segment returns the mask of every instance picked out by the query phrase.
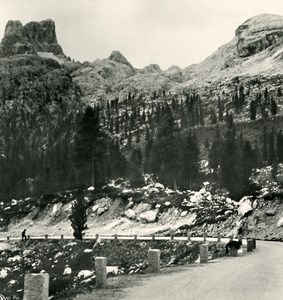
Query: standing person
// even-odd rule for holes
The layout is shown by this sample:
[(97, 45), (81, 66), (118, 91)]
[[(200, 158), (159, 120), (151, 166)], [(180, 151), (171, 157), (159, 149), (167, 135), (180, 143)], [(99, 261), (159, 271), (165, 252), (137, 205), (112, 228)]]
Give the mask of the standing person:
[(26, 229), (24, 229), (22, 233), (22, 241), (26, 241), (27, 237), (26, 236)]

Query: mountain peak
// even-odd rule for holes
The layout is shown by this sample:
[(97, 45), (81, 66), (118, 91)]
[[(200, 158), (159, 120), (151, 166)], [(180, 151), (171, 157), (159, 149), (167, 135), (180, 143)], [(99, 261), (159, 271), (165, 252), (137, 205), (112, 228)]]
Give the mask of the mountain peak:
[(132, 66), (128, 60), (122, 55), (120, 51), (116, 50), (112, 51), (109, 57), (108, 58), (108, 59), (116, 62), (119, 63), (127, 65), (132, 68)]
[(60, 45), (58, 44), (56, 35), (55, 24), (53, 20), (49, 19), (39, 22), (30, 22), (23, 26), (21, 22), (17, 20), (12, 20), (8, 21), (5, 29), (5, 33), (0, 45), (0, 57), (13, 55), (18, 54), (32, 53), (45, 52), (50, 52), (56, 55), (64, 55), (63, 51)]

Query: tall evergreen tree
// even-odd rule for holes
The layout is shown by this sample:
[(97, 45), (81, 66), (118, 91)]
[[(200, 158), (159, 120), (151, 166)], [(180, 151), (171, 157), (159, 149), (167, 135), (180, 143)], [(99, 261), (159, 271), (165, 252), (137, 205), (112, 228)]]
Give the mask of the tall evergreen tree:
[(85, 229), (87, 229), (87, 224), (86, 226), (87, 218), (87, 203), (85, 199), (84, 198), (83, 191), (79, 189), (78, 193), (77, 198), (72, 205), (72, 211), (70, 217), (69, 215), (70, 222), (71, 220), (71, 225), (73, 229), (73, 234), (76, 240), (77, 239), (82, 240), (83, 238)]

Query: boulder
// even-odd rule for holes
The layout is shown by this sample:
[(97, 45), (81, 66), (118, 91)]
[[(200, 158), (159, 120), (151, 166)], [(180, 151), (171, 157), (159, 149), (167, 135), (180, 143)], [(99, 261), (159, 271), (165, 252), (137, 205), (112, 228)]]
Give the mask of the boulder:
[(136, 218), (136, 214), (134, 210), (130, 209), (129, 209), (125, 211), (125, 215), (128, 219), (133, 220)]
[(281, 217), (277, 223), (277, 227), (282, 227), (283, 225), (283, 216), (282, 219)]
[(106, 212), (108, 210), (104, 208), (106, 207), (99, 207), (96, 212), (97, 215), (99, 216)]
[(239, 201), (239, 205), (238, 212), (239, 215), (244, 216), (248, 213), (252, 211), (253, 211), (253, 209), (251, 201), (248, 199), (244, 199), (245, 197)]
[(63, 273), (63, 275), (69, 275), (73, 272), (72, 271), (70, 267), (66, 267)]
[(151, 223), (155, 222), (157, 218), (158, 210), (151, 210), (140, 214), (139, 217), (140, 221), (144, 223)]
[(144, 212), (149, 211), (151, 208), (151, 204), (147, 203), (139, 203), (134, 209), (134, 210), (136, 214), (140, 214)]
[(182, 211), (180, 215), (182, 217), (183, 217), (187, 216), (188, 212), (189, 211)]
[(91, 277), (94, 273), (94, 271), (86, 270), (81, 270), (78, 274), (78, 278), (86, 278)]
[(93, 213), (97, 212), (97, 210), (101, 207), (98, 205), (94, 205), (92, 208), (92, 212), (95, 212)]

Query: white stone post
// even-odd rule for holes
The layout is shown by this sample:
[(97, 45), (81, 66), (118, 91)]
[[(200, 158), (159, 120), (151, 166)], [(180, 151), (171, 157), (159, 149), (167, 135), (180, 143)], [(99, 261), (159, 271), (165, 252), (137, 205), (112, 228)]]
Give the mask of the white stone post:
[(45, 273), (31, 273), (25, 275), (24, 284), (24, 295), (23, 300), (48, 300), (49, 298), (49, 274)]
[(103, 288), (106, 286), (107, 274), (106, 270), (107, 262), (106, 257), (96, 257), (95, 259), (95, 263), (96, 281), (96, 287), (99, 288)]
[(200, 263), (208, 263), (208, 244), (201, 244), (200, 246), (199, 244), (200, 256)]
[(148, 271), (151, 273), (159, 272), (160, 270), (160, 250), (158, 249), (149, 249), (148, 252)]

